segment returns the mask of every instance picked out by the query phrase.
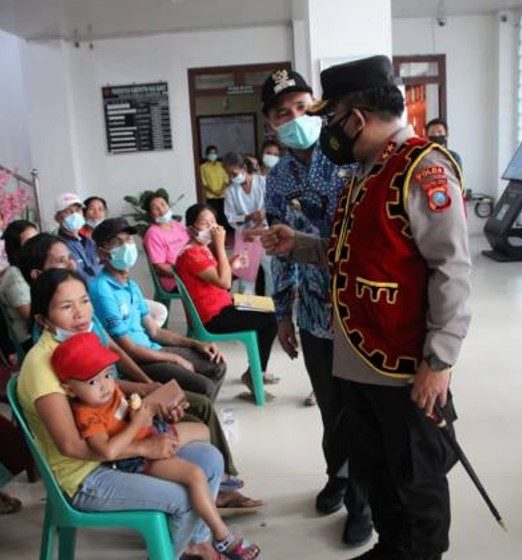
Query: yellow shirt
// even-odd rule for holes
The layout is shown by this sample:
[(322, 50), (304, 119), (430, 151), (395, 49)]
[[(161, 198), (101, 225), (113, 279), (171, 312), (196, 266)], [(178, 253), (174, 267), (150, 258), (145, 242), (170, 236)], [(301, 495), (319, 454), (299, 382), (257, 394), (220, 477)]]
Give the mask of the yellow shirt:
[(49, 332), (45, 329), (39, 341), (29, 352), (23, 362), (18, 382), (18, 397), (28, 423), (33, 432), (43, 454), (50, 466), (61, 488), (71, 497), (75, 494), (79, 486), (83, 481), (100, 463), (67, 457), (61, 454), (44, 425), (35, 407), (35, 401), (41, 397), (55, 393), (66, 395), (51, 366), (50, 357), (58, 344)]
[(226, 187), (228, 186), (229, 180), (228, 176), (221, 162), (217, 161), (213, 162), (208, 161), (201, 165), (201, 174), (202, 184), (205, 190), (206, 198), (223, 198)]

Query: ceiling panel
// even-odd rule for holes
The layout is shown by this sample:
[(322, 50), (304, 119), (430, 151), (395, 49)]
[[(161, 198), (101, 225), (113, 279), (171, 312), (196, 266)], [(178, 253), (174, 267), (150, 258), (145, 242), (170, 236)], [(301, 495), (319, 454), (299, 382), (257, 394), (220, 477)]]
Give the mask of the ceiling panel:
[[(28, 39), (64, 38), (73, 40), (76, 29), (80, 38), (95, 38), (140, 35), (161, 32), (287, 23), (291, 21), (292, 0), (0, 0), (0, 28)], [(522, 7), (522, 0), (442, 0), (447, 15), (493, 12), (497, 10)], [(392, 0), (392, 17), (432, 17), (438, 15), (440, 0)], [(343, 3), (349, 0), (338, 0)]]
[[(443, 9), (447, 15), (461, 15), (483, 13), (489, 13), (502, 10), (522, 7), (522, 0), (442, 0)], [(437, 16), (441, 6), (441, 0), (392, 0), (392, 16), (397, 18), (402, 17), (432, 17)]]
[(0, 0), (0, 28), (4, 30), (28, 39), (62, 38), (73, 39), (76, 29), (81, 39), (91, 36), (95, 38), (147, 34), (160, 32), (270, 24), (288, 22), (291, 18), (291, 0), (76, 0)]

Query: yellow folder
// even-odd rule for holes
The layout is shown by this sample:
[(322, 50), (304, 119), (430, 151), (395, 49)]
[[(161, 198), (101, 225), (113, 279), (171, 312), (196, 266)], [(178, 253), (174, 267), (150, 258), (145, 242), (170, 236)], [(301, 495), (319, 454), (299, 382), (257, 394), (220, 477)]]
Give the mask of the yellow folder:
[(246, 310), (264, 312), (268, 313), (275, 312), (275, 308), (273, 300), (271, 297), (260, 296), (245, 294), (234, 293), (233, 296), (234, 306), (239, 310)]

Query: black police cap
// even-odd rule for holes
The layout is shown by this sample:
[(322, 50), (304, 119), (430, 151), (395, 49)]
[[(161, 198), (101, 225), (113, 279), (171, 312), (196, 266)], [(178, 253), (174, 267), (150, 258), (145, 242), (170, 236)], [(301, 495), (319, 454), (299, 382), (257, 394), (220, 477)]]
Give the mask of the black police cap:
[(122, 217), (116, 218), (109, 218), (100, 223), (92, 232), (92, 237), (96, 245), (99, 246), (112, 239), (122, 232), (128, 233), (133, 235), (137, 233), (136, 228), (130, 225), (126, 219)]
[(281, 95), (291, 92), (304, 92), (312, 94), (312, 90), (301, 75), (298, 72), (282, 68), (273, 72), (265, 81), (263, 85), (261, 97), (263, 111), (266, 115), (268, 111), (274, 104)]
[(323, 91), (322, 99), (314, 104), (307, 112), (313, 114), (325, 114), (331, 110), (331, 102), (344, 95), (385, 86), (396, 85), (391, 62), (387, 56), (378, 55), (341, 64), (330, 67), (321, 72), (320, 78)]

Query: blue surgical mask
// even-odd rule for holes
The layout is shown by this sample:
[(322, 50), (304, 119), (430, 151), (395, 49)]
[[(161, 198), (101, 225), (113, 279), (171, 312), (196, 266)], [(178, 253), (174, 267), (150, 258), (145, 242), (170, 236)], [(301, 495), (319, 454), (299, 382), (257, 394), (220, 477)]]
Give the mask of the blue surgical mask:
[(85, 221), (84, 217), (81, 213), (77, 212), (72, 212), (74, 213), (70, 214), (63, 220), (61, 225), (70, 233), (74, 234), (85, 225)]
[(263, 163), (266, 167), (271, 168), (275, 166), (279, 161), (280, 157), (275, 155), (269, 154), (264, 154), (262, 159)]
[(321, 133), (322, 121), (320, 117), (314, 116), (302, 115), (302, 116), (283, 124), (276, 128), (276, 131), (280, 142), (286, 146), (292, 149), (304, 150), (310, 148), (318, 139)]
[(169, 223), (172, 219), (172, 211), (170, 208), (166, 213), (161, 216), (155, 218), (155, 222), (159, 224), (165, 224)]
[(86, 219), (86, 223), (91, 229), (95, 229), (103, 220), (100, 220)]
[(137, 248), (135, 243), (126, 243), (114, 248), (110, 251), (110, 263), (116, 270), (123, 271), (128, 270), (133, 267), (137, 260), (138, 256)]
[[(62, 342), (79, 333), (75, 332), (66, 330), (59, 327), (54, 327), (55, 331), (53, 337), (56, 341), (61, 342)], [(91, 321), (90, 326), (89, 324), (88, 332), (92, 332), (92, 331), (94, 327), (94, 323)]]
[(240, 173), (233, 178), (232, 178), (231, 182), (236, 185), (241, 185), (245, 182), (246, 178), (245, 175)]
[(218, 158), (218, 154), (216, 153), (211, 153), (207, 155), (207, 159), (212, 162), (215, 162)]

